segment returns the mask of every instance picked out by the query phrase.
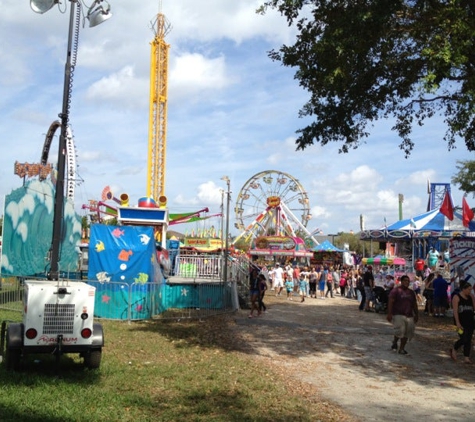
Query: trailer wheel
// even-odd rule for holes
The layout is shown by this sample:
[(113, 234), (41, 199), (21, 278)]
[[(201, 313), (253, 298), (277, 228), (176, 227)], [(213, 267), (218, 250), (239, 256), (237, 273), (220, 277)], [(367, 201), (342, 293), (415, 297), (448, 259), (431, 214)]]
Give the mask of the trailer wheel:
[(21, 349), (15, 348), (13, 348), (9, 345), (8, 336), (7, 334), (7, 341), (5, 355), (5, 365), (7, 370), (12, 370), (17, 371), (20, 369), (21, 355)]
[(102, 354), (101, 349), (96, 349), (89, 352), (87, 352), (84, 356), (84, 364), (87, 368), (92, 369), (98, 369), (100, 366), (101, 360), (101, 356)]

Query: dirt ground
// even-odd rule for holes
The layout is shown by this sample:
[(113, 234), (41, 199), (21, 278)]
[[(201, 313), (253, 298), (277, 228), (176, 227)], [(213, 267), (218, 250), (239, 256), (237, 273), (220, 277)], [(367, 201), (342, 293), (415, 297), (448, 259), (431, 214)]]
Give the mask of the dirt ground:
[(413, 421), (418, 419), (436, 421), (471, 421), (475, 419), (475, 364), (465, 365), (460, 351), (458, 362), (451, 361), (448, 352), (457, 337), (451, 317), (437, 318), (424, 315), (421, 309), (415, 337), (406, 347), (409, 355), (400, 355), (391, 350), (392, 326), (386, 320), (386, 314), (359, 312), (357, 300), (338, 297), (324, 300), (309, 298), (302, 304), (296, 296), (289, 302), (284, 296), (278, 297), (269, 291), (265, 301), (269, 311), (261, 317), (248, 319), (248, 311), (242, 310), (235, 317), (235, 328), (249, 350), (277, 370), (285, 370), (290, 376), (315, 388), (316, 399), (331, 402), (338, 405), (351, 419), (363, 421)]

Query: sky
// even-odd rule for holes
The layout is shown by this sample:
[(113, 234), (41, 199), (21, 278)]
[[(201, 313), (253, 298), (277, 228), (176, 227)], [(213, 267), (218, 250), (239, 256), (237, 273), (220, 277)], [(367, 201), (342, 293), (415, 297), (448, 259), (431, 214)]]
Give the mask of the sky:
[[(441, 118), (436, 117), (414, 131), (415, 148), (408, 159), (398, 147), (400, 141), (389, 120), (376, 123), (362, 146), (345, 154), (338, 154), (339, 144), (315, 145), (296, 152), (296, 131), (309, 122), (298, 118), (298, 112), (309, 97), (294, 78), (295, 69), (287, 68), (269, 58), (267, 53), (294, 39), (295, 32), (277, 12), (271, 10), (264, 16), (255, 13), (261, 0), (223, 1), (219, 0), (139, 1), (110, 0), (112, 17), (97, 27), (81, 26), (77, 61), (74, 74), (70, 118), (77, 158), (77, 180), (75, 207), (82, 216), (87, 211), (81, 208), (91, 199), (100, 200), (103, 188), (109, 186), (116, 197), (127, 192), (132, 206), (146, 194), (150, 67), (150, 43), (154, 37), (153, 24), (159, 11), (165, 15), (171, 26), (165, 41), (170, 45), (165, 193), (171, 213), (193, 212), (208, 207), (210, 215), (219, 213), (227, 185), (221, 178), (227, 175), (230, 181), (230, 232), (234, 237), (241, 233), (234, 227), (236, 199), (240, 192), (249, 192), (248, 181), (261, 172), (271, 171), (288, 174), (308, 197), (310, 218), (307, 224), (308, 231), (321, 230), (322, 235), (359, 230), (361, 214), (366, 229), (376, 229), (399, 220), (398, 195), (403, 194), (403, 219), (426, 212), (428, 198), (427, 183), (450, 183), (458, 160), (475, 159), (461, 141), (449, 152), (443, 138), (445, 129)], [(13, 173), (14, 162), (40, 162), (46, 131), (61, 111), (69, 18), (69, 0), (43, 14), (33, 13), (28, 0), (0, 0), (0, 141), (0, 210), (4, 209), (4, 196), (22, 185), (23, 181)], [(463, 193), (451, 185), (454, 206), (461, 206)], [(51, 146), (49, 161), (56, 162), (57, 136)], [(195, 229), (194, 223), (174, 227), (182, 233)], [(475, 207), (474, 197), (468, 196), (468, 204)], [(218, 224), (211, 218), (206, 224)]]

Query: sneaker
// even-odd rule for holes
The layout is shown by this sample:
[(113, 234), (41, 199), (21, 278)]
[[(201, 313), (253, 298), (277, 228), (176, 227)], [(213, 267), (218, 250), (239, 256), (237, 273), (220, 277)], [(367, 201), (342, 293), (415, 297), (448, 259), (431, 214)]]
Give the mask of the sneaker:
[(394, 351), (397, 351), (398, 346), (397, 343), (392, 343), (391, 349)]
[(398, 354), (405, 355), (409, 354), (408, 353), (406, 350), (402, 349), (401, 348), (398, 352)]

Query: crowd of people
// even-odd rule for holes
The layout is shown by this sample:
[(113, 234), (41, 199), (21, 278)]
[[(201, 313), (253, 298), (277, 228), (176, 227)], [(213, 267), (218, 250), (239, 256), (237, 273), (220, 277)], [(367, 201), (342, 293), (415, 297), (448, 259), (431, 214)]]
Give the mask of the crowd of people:
[(323, 300), (334, 298), (338, 295), (343, 298), (356, 300), (360, 311), (374, 312), (378, 304), (387, 314), (387, 320), (394, 325), (394, 337), (390, 348), (404, 355), (408, 353), (405, 348), (408, 341), (413, 337), (419, 316), (419, 308), (423, 309), (424, 314), (439, 318), (447, 316), (450, 310), (460, 338), (455, 342), (449, 353), (453, 360), (457, 360), (457, 351), (462, 348), (465, 362), (470, 363), (470, 354), (472, 346), (472, 338), (475, 327), (474, 319), (475, 299), (472, 285), (457, 277), (450, 280), (444, 278), (445, 273), (438, 264), (440, 260), (432, 260), (427, 264), (420, 266), (420, 262), (415, 264), (415, 273), (412, 283), (408, 275), (404, 274), (397, 278), (390, 274), (386, 275), (383, 286), (376, 286), (372, 266), (357, 268), (346, 266), (313, 266), (283, 265), (277, 263), (271, 268), (252, 266), (250, 280), (251, 309), (249, 317), (259, 316), (266, 312), (264, 301), (265, 294), (270, 289), (275, 296), (285, 296), (287, 300), (292, 301), (296, 298), (301, 302), (305, 302), (306, 298)]

